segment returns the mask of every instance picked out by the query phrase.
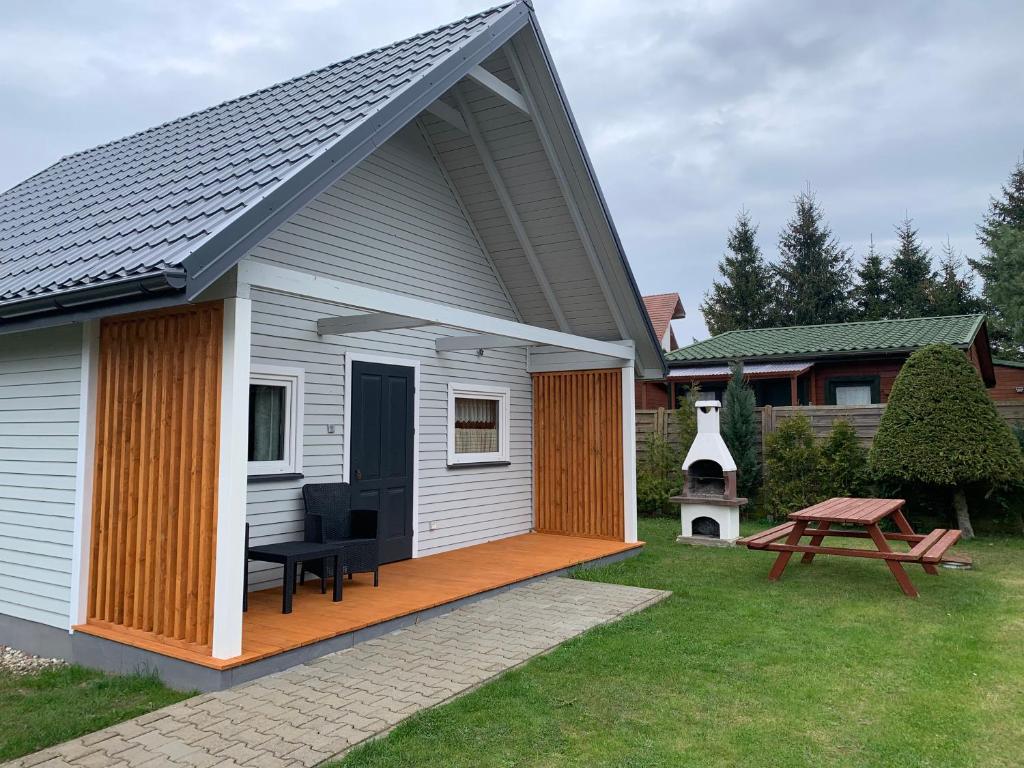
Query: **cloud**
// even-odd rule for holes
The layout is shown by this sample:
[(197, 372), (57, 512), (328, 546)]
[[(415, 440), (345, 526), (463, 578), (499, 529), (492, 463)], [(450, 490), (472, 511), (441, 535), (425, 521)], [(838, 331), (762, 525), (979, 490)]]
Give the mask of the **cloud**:
[[(642, 290), (680, 289), (689, 315), (677, 328), (682, 339), (705, 334), (698, 304), (711, 281), (736, 211), (745, 206), (760, 224), (761, 246), (770, 257), (795, 195), (808, 183), (815, 188), (837, 235), (862, 255), (869, 238), (888, 248), (894, 224), (909, 212), (935, 254), (946, 237), (969, 254), (977, 252), (973, 228), (1024, 147), (1024, 49), (1017, 38), (1024, 21), (1024, 5), (1014, 0), (974, 4), (943, 0), (890, 3), (811, 3), (792, 0), (534, 0), (537, 12)], [(411, 0), (374, 5), (360, 0), (186, 0), (165, 4), (65, 1), (7, 6), (0, 36), (0, 94), (6, 110), (0, 125), (0, 186), (4, 189), (66, 154), (158, 123), (480, 10), (485, 3), (465, 0)]]

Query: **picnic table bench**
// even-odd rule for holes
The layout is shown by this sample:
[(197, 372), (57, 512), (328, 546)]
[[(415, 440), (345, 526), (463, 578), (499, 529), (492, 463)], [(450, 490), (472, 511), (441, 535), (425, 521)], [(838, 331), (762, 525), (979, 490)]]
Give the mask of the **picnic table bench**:
[[(737, 541), (753, 550), (765, 550), (779, 552), (768, 579), (774, 581), (781, 577), (794, 551), (802, 553), (801, 563), (809, 564), (819, 554), (878, 559), (884, 560), (905, 594), (917, 598), (918, 593), (903, 567), (903, 563), (920, 564), (927, 574), (936, 575), (939, 562), (970, 562), (967, 558), (953, 556), (946, 554), (960, 537), (960, 530), (936, 529), (925, 535), (915, 533), (902, 511), (905, 501), (901, 499), (833, 498), (788, 515), (788, 522)], [(821, 546), (825, 537), (872, 539), (875, 549)], [(890, 517), (898, 532), (882, 532), (879, 523)], [(895, 551), (888, 544), (892, 541), (908, 542), (910, 551)], [(833, 525), (856, 526), (863, 530), (831, 528)], [(810, 542), (802, 545), (801, 538), (810, 537)]]

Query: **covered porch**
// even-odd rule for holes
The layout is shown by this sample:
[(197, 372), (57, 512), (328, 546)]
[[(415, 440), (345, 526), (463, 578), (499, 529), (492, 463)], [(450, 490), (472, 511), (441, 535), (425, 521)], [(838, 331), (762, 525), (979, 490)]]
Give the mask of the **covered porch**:
[(361, 639), (360, 632), (369, 635), (399, 627), (402, 623), (428, 617), (435, 610), (537, 577), (561, 572), (575, 567), (614, 560), (635, 552), (642, 544), (551, 534), (532, 533), (382, 566), (380, 587), (373, 588), (371, 574), (358, 574), (344, 584), (344, 600), (332, 603), (330, 592), (321, 594), (318, 580), (311, 580), (297, 589), (292, 614), (281, 614), (280, 587), (249, 593), (249, 609), (243, 616), (241, 654), (228, 659), (214, 659), (206, 649), (154, 639), (150, 634), (123, 627), (94, 622), (78, 627), (79, 631), (216, 670), (229, 670), (337, 638), (344, 638), (343, 648)]
[[(369, 632), (385, 631), (424, 613), (539, 576), (624, 555), (636, 549), (632, 344), (627, 341), (602, 341), (497, 318), (288, 269), (252, 263), (239, 268), (225, 300), (109, 319), (91, 325), (89, 333), (90, 467), (77, 561), (76, 632), (216, 671), (226, 671), (317, 646), (325, 654)], [(251, 289), (314, 299), (338, 313), (307, 322), (310, 344), (326, 344), (325, 338), (433, 326), (445, 330), (422, 356), (526, 346), (524, 375), (532, 390), (529, 408), (532, 431), (532, 525), (525, 534), (481, 533), (486, 542), (423, 556), (416, 543), (419, 521), (420, 408), (418, 394), (413, 407), (412, 558), (382, 565), (378, 589), (366, 573), (344, 583), (344, 601), (335, 603), (310, 581), (295, 596), (293, 614), (281, 615), (280, 586), (250, 593), (248, 613), (242, 610), (247, 504), (247, 435), (252, 320)], [(348, 465), (332, 481), (350, 475)]]

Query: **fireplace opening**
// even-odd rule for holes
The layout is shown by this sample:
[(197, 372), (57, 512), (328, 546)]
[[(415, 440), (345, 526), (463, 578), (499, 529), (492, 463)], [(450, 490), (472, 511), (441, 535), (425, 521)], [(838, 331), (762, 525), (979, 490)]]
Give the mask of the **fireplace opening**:
[(711, 518), (702, 516), (694, 519), (691, 526), (693, 536), (701, 536), (711, 538), (720, 538), (720, 527), (718, 522)]
[(714, 461), (705, 459), (692, 462), (687, 471), (687, 491), (689, 496), (721, 497), (725, 496), (726, 486), (724, 474), (720, 465)]

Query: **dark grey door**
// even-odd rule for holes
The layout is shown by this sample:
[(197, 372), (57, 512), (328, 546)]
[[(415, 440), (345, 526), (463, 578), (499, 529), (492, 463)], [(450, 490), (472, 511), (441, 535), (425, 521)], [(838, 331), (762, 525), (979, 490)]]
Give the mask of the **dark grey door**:
[(351, 368), (352, 382), (350, 461), (350, 478), (353, 508), (378, 509), (378, 524), (382, 530), (381, 563), (411, 558), (412, 554), (412, 537), (414, 402), (414, 370), (409, 367), (354, 361)]

